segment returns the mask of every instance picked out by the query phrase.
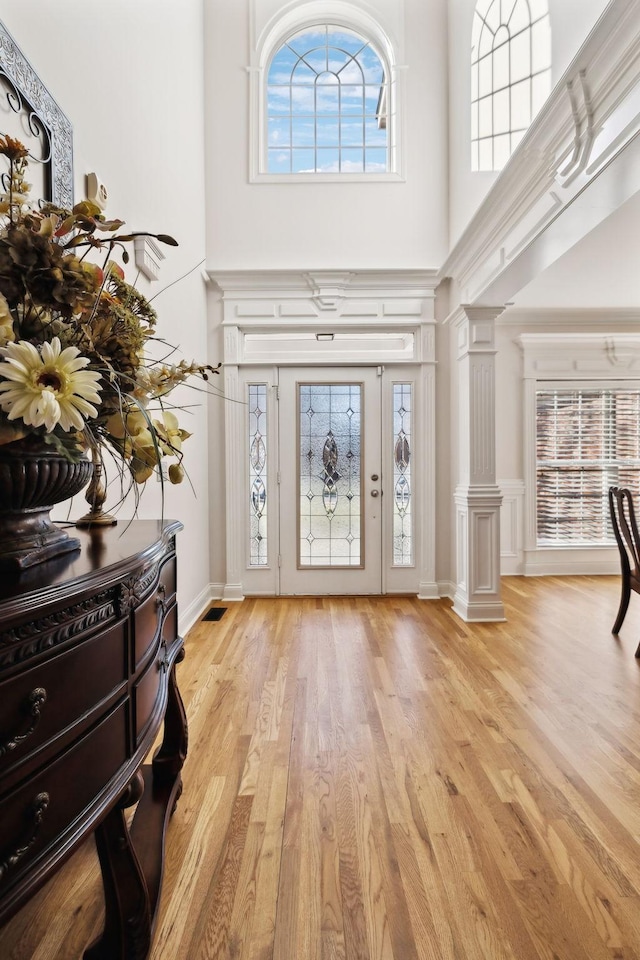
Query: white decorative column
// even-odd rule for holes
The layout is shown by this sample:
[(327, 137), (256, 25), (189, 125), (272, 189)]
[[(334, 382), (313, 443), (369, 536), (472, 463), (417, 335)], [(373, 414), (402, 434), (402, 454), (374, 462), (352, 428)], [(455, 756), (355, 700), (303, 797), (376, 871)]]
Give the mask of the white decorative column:
[(225, 432), (227, 440), (225, 445), (226, 501), (226, 582), (222, 599), (227, 601), (244, 599), (243, 590), (244, 551), (245, 543), (242, 533), (244, 484), (239, 479), (244, 477), (245, 465), (243, 455), (244, 446), (235, 439), (245, 437), (245, 407), (240, 396), (239, 373), (240, 334), (237, 326), (228, 326), (224, 332), (224, 391), (226, 400), (225, 407)]
[(500, 589), (500, 520), (501, 492), (496, 483), (495, 444), (495, 320), (505, 307), (474, 307), (462, 305), (450, 320), (457, 338), (459, 481), (454, 494), (456, 514), (457, 586), (452, 609), (465, 621), (499, 621), (505, 619)]

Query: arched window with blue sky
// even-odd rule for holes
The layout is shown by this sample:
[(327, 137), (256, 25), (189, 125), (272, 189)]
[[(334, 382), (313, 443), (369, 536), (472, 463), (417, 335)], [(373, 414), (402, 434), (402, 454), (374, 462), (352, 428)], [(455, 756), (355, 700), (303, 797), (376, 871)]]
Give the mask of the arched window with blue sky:
[(471, 79), (471, 166), (473, 171), (497, 171), (502, 169), (551, 91), (551, 33), (547, 0), (478, 0), (475, 8), (472, 37)]
[(390, 96), (388, 70), (382, 56), (368, 39), (343, 26), (323, 24), (302, 29), (288, 37), (276, 50), (268, 65), (266, 89), (266, 124), (267, 172), (271, 174), (381, 174), (390, 171)]

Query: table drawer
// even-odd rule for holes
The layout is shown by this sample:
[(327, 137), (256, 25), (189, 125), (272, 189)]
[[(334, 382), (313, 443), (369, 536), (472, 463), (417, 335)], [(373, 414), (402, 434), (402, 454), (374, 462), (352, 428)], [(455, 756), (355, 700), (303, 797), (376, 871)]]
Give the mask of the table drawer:
[(134, 611), (134, 662), (136, 668), (142, 662), (158, 633), (164, 611), (172, 601), (176, 590), (176, 573), (175, 556), (164, 562), (160, 570), (157, 586), (138, 608)]
[(167, 602), (172, 598), (176, 591), (176, 557), (172, 556), (161, 566), (159, 577), (159, 581), (163, 588)]
[(163, 618), (161, 641), (158, 646), (155, 657), (141, 675), (134, 688), (135, 729), (136, 733), (136, 746), (139, 745), (155, 713), (155, 707), (161, 692), (162, 684), (167, 682), (167, 650), (176, 639), (177, 625), (177, 606), (174, 602)]
[(166, 671), (164, 665), (164, 647), (160, 646), (157, 655), (149, 665), (136, 684), (134, 688), (135, 727), (136, 733), (136, 746), (139, 745), (145, 733), (154, 714), (154, 709), (160, 695), (162, 684), (166, 682)]
[(162, 626), (162, 642), (168, 647), (170, 647), (177, 637), (177, 604), (174, 602), (165, 615)]
[(0, 851), (0, 862), (5, 868), (0, 874), (0, 892), (4, 892), (41, 855), (54, 855), (56, 847), (62, 847), (67, 839), (68, 830), (73, 824), (73, 833), (79, 835), (89, 824), (82, 819), (83, 811), (87, 819), (97, 812), (90, 809), (93, 802), (127, 759), (126, 734), (126, 704), (122, 703), (115, 708), (90, 732), (46, 768), (34, 775), (0, 802), (0, 818), (3, 847)]
[(98, 707), (120, 685), (126, 681), (126, 631), (124, 623), (119, 623), (70, 649), (5, 681), (0, 684), (0, 772), (5, 774), (14, 763), (21, 762), (37, 749)]

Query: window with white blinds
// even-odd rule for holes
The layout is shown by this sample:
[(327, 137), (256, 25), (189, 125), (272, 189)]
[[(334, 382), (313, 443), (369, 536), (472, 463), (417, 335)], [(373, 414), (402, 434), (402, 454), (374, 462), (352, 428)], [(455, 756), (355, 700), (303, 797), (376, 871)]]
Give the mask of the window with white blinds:
[(536, 396), (536, 456), (537, 534), (538, 546), (595, 545), (615, 543), (609, 518), (608, 490), (611, 485), (630, 487), (636, 500), (640, 502), (640, 389), (604, 389), (595, 387), (538, 390)]

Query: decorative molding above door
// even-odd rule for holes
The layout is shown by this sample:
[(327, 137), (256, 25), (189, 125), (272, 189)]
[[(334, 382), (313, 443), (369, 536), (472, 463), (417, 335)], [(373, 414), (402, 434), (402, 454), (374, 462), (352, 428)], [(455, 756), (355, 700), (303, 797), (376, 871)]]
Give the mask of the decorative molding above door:
[(435, 360), (435, 290), (437, 279), (435, 271), (353, 271), (210, 271), (209, 275), (222, 293), (225, 364), (285, 363), (348, 363), (429, 362)]

